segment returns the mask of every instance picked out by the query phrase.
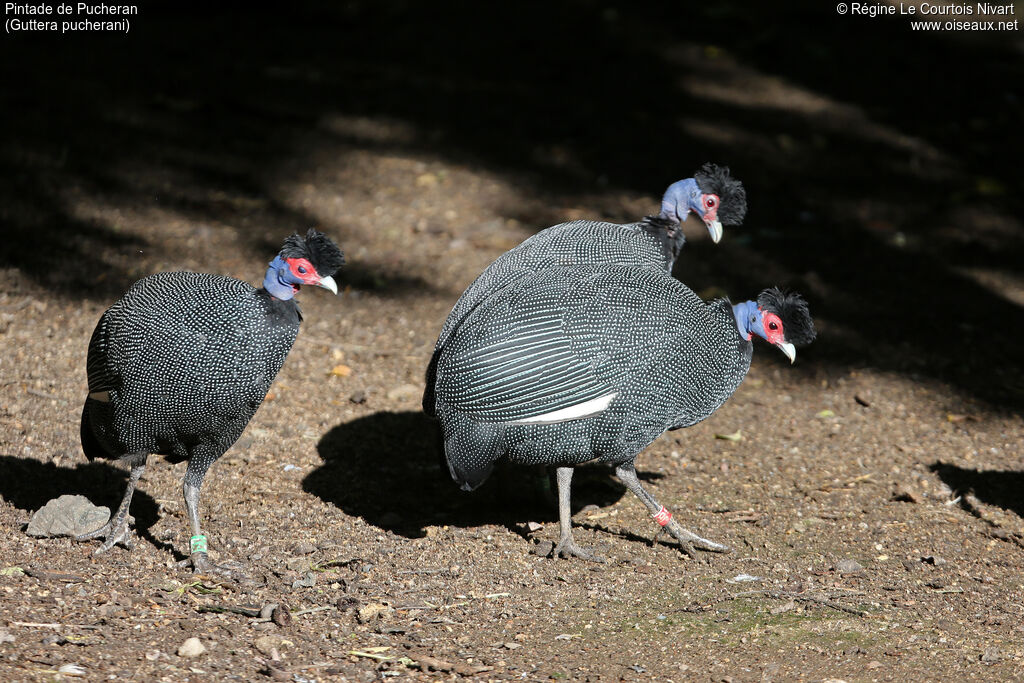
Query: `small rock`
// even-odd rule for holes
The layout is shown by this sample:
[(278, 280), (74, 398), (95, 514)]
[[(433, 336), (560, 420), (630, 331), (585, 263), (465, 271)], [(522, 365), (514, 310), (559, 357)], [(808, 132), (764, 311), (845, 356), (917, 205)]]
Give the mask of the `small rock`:
[(775, 607), (770, 609), (770, 612), (772, 615), (776, 615), (791, 611), (795, 609), (796, 605), (795, 601), (791, 600), (786, 603), (780, 606)]
[(76, 677), (81, 676), (86, 676), (87, 672), (85, 668), (76, 664), (65, 664), (58, 669), (58, 673), (63, 675)]
[(358, 404), (362, 404), (366, 402), (367, 399), (365, 391), (359, 390), (350, 395), (349, 399), (351, 403)]
[(999, 662), (1002, 658), (1001, 651), (996, 647), (987, 647), (984, 651), (980, 658), (981, 661), (985, 663), (994, 663)]
[(177, 649), (177, 656), (192, 658), (200, 656), (206, 653), (207, 649), (197, 637), (190, 637)]
[(337, 599), (336, 606), (338, 610), (344, 612), (349, 610), (356, 609), (359, 605), (359, 601), (353, 597), (347, 596), (342, 596)]
[(900, 485), (895, 488), (892, 498), (893, 501), (906, 502), (917, 504), (921, 503), (923, 499), (914, 489), (906, 485)]
[(880, 661), (874, 660), (870, 662), (865, 666), (869, 669), (877, 669), (882, 667), (883, 665)]
[(388, 605), (381, 603), (370, 603), (360, 608), (357, 613), (358, 619), (362, 624), (378, 618), (383, 618), (394, 612), (394, 609)]
[(5, 628), (0, 628), (0, 644), (8, 642), (15, 642), (16, 638)]
[(253, 644), (256, 649), (264, 655), (275, 659), (279, 659), (279, 653), (283, 650), (293, 645), (292, 641), (287, 640), (280, 636), (268, 634), (256, 638)]
[(908, 559), (902, 559), (901, 562), (904, 567), (907, 571), (912, 571), (917, 568), (917, 563), (912, 560)]
[(316, 575), (311, 571), (306, 571), (301, 579), (298, 579), (292, 582), (292, 588), (294, 589), (302, 587), (313, 587), (316, 583)]
[(837, 572), (843, 575), (855, 575), (864, 573), (864, 567), (854, 560), (850, 559), (844, 559), (837, 562), (835, 567)]
[(540, 530), (544, 527), (542, 524), (532, 521), (528, 521), (526, 526), (528, 531), (532, 533)]
[(543, 557), (550, 555), (554, 548), (554, 544), (549, 541), (542, 541), (531, 548), (530, 552), (535, 555)]
[(349, 377), (352, 373), (352, 368), (346, 365), (342, 364), (338, 364), (331, 369), (330, 374), (334, 376), (343, 377)]
[(282, 604), (274, 609), (272, 613), (272, 622), (281, 627), (285, 627), (290, 625), (292, 621), (292, 618), (290, 610), (287, 605)]
[(922, 562), (936, 566), (941, 566), (947, 564), (947, 560), (941, 557), (937, 556), (926, 556), (922, 558)]
[(522, 643), (512, 642), (503, 642), (503, 647), (509, 650), (514, 650), (522, 647)]
[(308, 555), (316, 551), (316, 546), (309, 542), (300, 542), (292, 549), (292, 554), (297, 556)]
[(423, 391), (422, 387), (410, 384), (403, 384), (392, 389), (387, 393), (387, 398), (392, 401), (408, 401), (413, 400), (417, 401), (421, 398)]
[(110, 519), (110, 512), (108, 508), (93, 505), (86, 497), (79, 495), (64, 495), (49, 501), (40, 509), (34, 513), (28, 525), (27, 532), (29, 536), (37, 537), (76, 536), (93, 531), (103, 526)]

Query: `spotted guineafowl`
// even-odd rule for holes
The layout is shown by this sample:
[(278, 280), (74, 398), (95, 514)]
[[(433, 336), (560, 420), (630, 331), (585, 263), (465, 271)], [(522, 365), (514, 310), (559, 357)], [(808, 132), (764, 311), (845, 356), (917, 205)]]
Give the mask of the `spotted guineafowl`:
[(663, 196), (660, 213), (635, 223), (619, 224), (586, 220), (575, 220), (544, 229), (504, 254), (484, 270), (459, 298), (442, 327), (427, 373), (423, 407), (427, 415), (434, 417), (434, 388), (436, 364), (439, 356), (454, 331), (477, 305), (519, 277), (553, 266), (610, 264), (650, 267), (670, 273), (685, 240), (681, 225), (692, 212), (701, 218), (716, 243), (722, 238), (722, 224), (740, 225), (746, 213), (746, 195), (742, 183), (731, 176), (728, 168), (707, 163), (691, 177), (671, 184)]
[(653, 269), (604, 265), (548, 269), (523, 277), (478, 305), (454, 332), (437, 363), (437, 414), (442, 424), (445, 454), (452, 477), (466, 491), (480, 486), (500, 458), (519, 464), (542, 464), (556, 467), (561, 537), (554, 553), (597, 559), (591, 552), (576, 545), (571, 534), (570, 485), (574, 466), (594, 459), (612, 464), (619, 479), (643, 501), (658, 522), (679, 541), (687, 555), (696, 547), (719, 552), (727, 548), (684, 529), (640, 484), (633, 466), (636, 456), (665, 431), (688, 427), (708, 417), (733, 394), (750, 368), (753, 333), (778, 346), (792, 362), (796, 345), (812, 342), (815, 333), (806, 302), (799, 296), (768, 288), (755, 300), (732, 305), (725, 299), (705, 303), (681, 282)]
[(294, 296), (302, 285), (316, 285), (338, 293), (332, 276), (343, 263), (343, 254), (327, 236), (311, 228), (304, 239), (298, 233), (288, 238), (276, 258), (269, 265), (261, 289), (227, 276), (186, 272), (158, 273), (138, 281), (101, 318), (90, 340), (87, 363), (89, 393), (82, 413), (81, 438), (86, 457), (126, 460), (131, 468), (127, 490), (116, 513), (107, 525), (77, 539), (105, 538), (99, 555), (119, 543), (131, 548), (128, 512), (134, 490), (151, 453), (189, 459), (183, 485), (184, 500), (192, 531), (189, 560), (196, 571), (216, 569), (208, 560), (205, 536), (201, 532), (198, 509), (201, 485), (208, 468), (237, 440), (263, 400), (297, 336), (302, 316)]

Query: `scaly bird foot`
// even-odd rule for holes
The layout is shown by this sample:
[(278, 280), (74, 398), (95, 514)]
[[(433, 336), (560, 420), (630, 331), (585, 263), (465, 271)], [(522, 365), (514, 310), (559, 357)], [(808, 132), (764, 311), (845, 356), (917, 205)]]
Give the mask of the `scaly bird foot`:
[(178, 567), (186, 567), (191, 566), (194, 574), (219, 574), (228, 578), (239, 579), (244, 579), (248, 576), (243, 572), (244, 567), (241, 563), (230, 561), (217, 564), (213, 563), (209, 558), (207, 552), (193, 552), (189, 558), (178, 563)]
[(73, 537), (75, 541), (85, 541), (103, 537), (105, 542), (92, 554), (100, 555), (105, 553), (118, 544), (122, 545), (130, 551), (134, 546), (134, 539), (129, 524), (134, 522), (134, 518), (127, 514), (127, 516), (110, 520), (103, 526), (91, 532)]
[(127, 519), (123, 519), (120, 524), (116, 524), (113, 520), (105, 523), (95, 530), (75, 537), (75, 541), (90, 541), (94, 539), (103, 538), (103, 544), (92, 555), (101, 555), (115, 546), (119, 544), (130, 550), (135, 547), (135, 542)]
[(562, 557), (566, 558), (572, 556), (591, 561), (601, 563), (605, 562), (604, 558), (597, 555), (591, 551), (576, 544), (571, 535), (561, 539), (559, 543), (554, 548), (552, 552), (552, 557), (556, 559)]
[(728, 553), (732, 550), (727, 546), (702, 537), (684, 528), (672, 518), (663, 529), (667, 531), (675, 538), (679, 541), (681, 549), (684, 553), (692, 558), (697, 558), (694, 548), (696, 548), (707, 551), (721, 553)]

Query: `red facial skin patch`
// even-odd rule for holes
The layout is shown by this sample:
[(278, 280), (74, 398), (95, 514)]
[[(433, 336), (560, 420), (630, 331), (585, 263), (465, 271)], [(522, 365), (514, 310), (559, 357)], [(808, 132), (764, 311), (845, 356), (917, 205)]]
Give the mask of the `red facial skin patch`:
[(310, 261), (304, 258), (288, 258), (286, 261), (293, 276), (305, 284), (312, 285), (317, 285), (320, 281), (320, 277)]
[(662, 527), (666, 526), (670, 521), (673, 515), (662, 505), (657, 513), (652, 514), (654, 520)]
[(785, 341), (782, 322), (778, 315), (769, 312), (764, 314), (763, 318), (763, 322), (766, 340), (770, 343), (778, 345), (786, 342)]
[(702, 194), (701, 199), (701, 203), (705, 213), (701, 216), (706, 223), (714, 222), (717, 218), (717, 213), (720, 201), (718, 195), (712, 194)]

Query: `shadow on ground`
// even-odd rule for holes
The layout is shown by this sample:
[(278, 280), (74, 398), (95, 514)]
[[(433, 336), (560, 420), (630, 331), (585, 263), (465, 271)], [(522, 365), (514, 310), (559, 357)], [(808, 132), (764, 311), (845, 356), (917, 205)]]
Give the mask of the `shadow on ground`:
[[(9, 141), (0, 146), (0, 200), (7, 237), (0, 245), (0, 264), (70, 297), (115, 295), (140, 274), (132, 270), (138, 242), (123, 236), (116, 217), (124, 209), (238, 234), (232, 245), (260, 260), (282, 225), (302, 229), (317, 220), (275, 193), (278, 172), (302, 167), (307, 150), (364, 151), (445, 161), (505, 177), (536, 210), (509, 208), (505, 215), (538, 230), (553, 220), (550, 207), (580, 206), (590, 215), (638, 219), (621, 201), (622, 192), (654, 194), (708, 159), (730, 164), (748, 188), (751, 209), (745, 228), (729, 231), (718, 249), (695, 243), (681, 260), (681, 275), (698, 291), (714, 288), (744, 298), (771, 284), (791, 284), (807, 294), (824, 332), (806, 356), (842, 368), (870, 367), (949, 382), (998, 408), (1024, 408), (1024, 365), (1019, 351), (1024, 309), (1002, 289), (1019, 280), (1024, 254), (1020, 121), (1024, 119), (1024, 66), (1012, 36), (912, 31), (903, 17), (839, 17), (832, 6), (806, 0), (786, 4), (731, 0), (687, 8), (684, 32), (679, 8), (671, 3), (589, 2), (471, 6), (449, 0), (420, 4), (403, 1), (330, 3), (310, 0), (267, 11), (196, 3), (152, 3), (124, 39), (99, 41), (81, 36), (19, 36), (0, 45), (0, 125)], [(385, 286), (397, 276), (376, 267), (357, 274), (359, 282)], [(372, 177), (356, 191), (387, 193)]]
[(970, 493), (983, 503), (1002, 508), (1024, 518), (1024, 471), (971, 470), (938, 461), (929, 468), (951, 489), (959, 495)]
[[(557, 521), (557, 498), (547, 469), (499, 464), (486, 483), (474, 492), (462, 492), (451, 479), (442, 460), (437, 423), (419, 412), (381, 412), (339, 425), (323, 436), (317, 450), (325, 463), (304, 478), (303, 489), (336, 506), (349, 515), (358, 516), (379, 527), (410, 538), (423, 537), (427, 526), (443, 525), (469, 527), (499, 523), (522, 535), (527, 521), (548, 522)], [(602, 507), (618, 501), (626, 491), (609, 468), (596, 465), (578, 468), (573, 480), (573, 512), (591, 503)]]
[[(73, 468), (61, 467), (51, 463), (41, 463), (35, 460), (0, 454), (0, 497), (15, 507), (26, 512), (26, 519), (52, 499), (67, 494), (84, 496), (96, 505), (108, 507), (111, 511), (116, 510), (121, 501), (128, 479), (128, 470), (110, 464), (95, 462), (77, 465)], [(158, 504), (148, 493), (135, 489), (130, 511), (135, 520), (134, 529), (139, 536), (160, 549), (167, 545), (156, 539), (150, 531), (158, 517)]]

